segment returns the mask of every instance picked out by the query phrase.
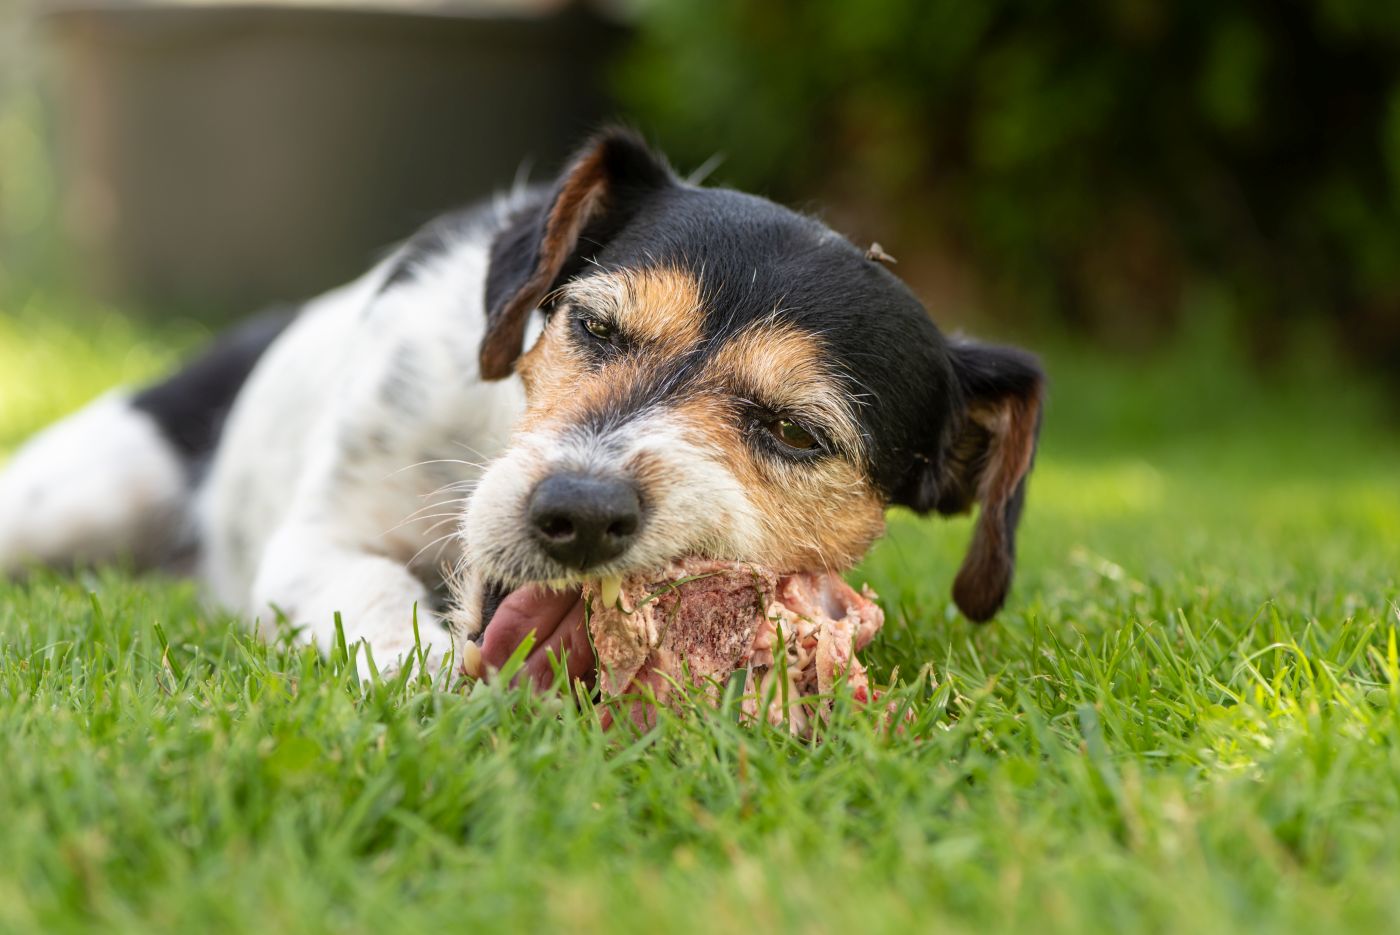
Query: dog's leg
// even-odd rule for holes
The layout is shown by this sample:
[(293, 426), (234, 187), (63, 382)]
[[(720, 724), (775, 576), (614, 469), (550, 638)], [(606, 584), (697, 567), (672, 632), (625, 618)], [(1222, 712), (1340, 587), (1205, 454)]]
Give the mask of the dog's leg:
[(124, 558), (144, 567), (166, 560), (189, 541), (189, 482), (184, 460), (152, 415), (136, 407), (128, 395), (110, 394), (40, 433), (21, 448), (0, 476), (0, 576), (15, 574), (30, 565), (75, 566)]
[[(350, 379), (337, 391), (335, 404), (308, 434), (309, 459), (296, 481), (291, 504), (260, 553), (252, 583), (250, 609), (265, 623), (278, 613), (324, 652), (333, 648), (336, 612), (340, 613), (347, 642), (364, 641), (381, 673), (412, 661), (414, 607), (425, 651), (431, 642), (433, 668), (452, 649), (427, 582), (436, 584), (443, 564), (452, 562), (456, 539), (454, 513), (460, 509), (456, 485), (470, 481), (478, 467), (460, 458), (463, 447), (452, 439), (482, 440), (505, 432), (512, 412), (505, 404), (512, 391), (499, 385), (475, 386), (467, 397), (445, 391), (453, 384), (449, 362), (436, 363), (430, 346), (413, 338), (413, 354), (369, 353), (374, 347), (365, 348)], [(249, 460), (248, 438), (231, 436), (230, 444), (244, 443), (243, 460)], [(412, 370), (404, 366), (404, 359), (418, 362)], [(409, 406), (402, 396), (419, 401)]]
[[(264, 555), (254, 589), (254, 604), (282, 616), (323, 652), (329, 653), (336, 641), (335, 615), (340, 615), (347, 644), (364, 643), (382, 675), (414, 663), (415, 645), (414, 623), (415, 613), (429, 670), (436, 672), (450, 648), (450, 639), (439, 623), (429, 591), (402, 563), (345, 542), (343, 531), (296, 521), (281, 528), (273, 537)], [(362, 676), (370, 673), (363, 650), (358, 658)], [(264, 616), (264, 631), (270, 621)]]

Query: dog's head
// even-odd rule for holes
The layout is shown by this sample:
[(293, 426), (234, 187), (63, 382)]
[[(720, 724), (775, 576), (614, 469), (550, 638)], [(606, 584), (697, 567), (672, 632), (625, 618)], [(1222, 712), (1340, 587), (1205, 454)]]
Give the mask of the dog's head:
[[(487, 286), (488, 328), (479, 359), (484, 379), (521, 375), (529, 405), (506, 452), (488, 468), (473, 496), (464, 526), (468, 572), (466, 630), (480, 629), (503, 594), (525, 584), (619, 577), (690, 555), (750, 561), (782, 571), (844, 569), (856, 563), (883, 529), (886, 506), (952, 514), (981, 505), (974, 540), (954, 586), (955, 602), (971, 620), (988, 620), (1002, 605), (1012, 577), (1015, 531), (1038, 428), (1043, 377), (1033, 359), (1015, 350), (945, 340), (915, 297), (889, 270), (819, 222), (753, 196), (685, 184), (636, 137), (616, 130), (599, 136), (574, 159), (546, 197), (514, 219), (493, 244)], [(523, 347), (529, 321), (538, 313), (545, 323), (533, 347)]]

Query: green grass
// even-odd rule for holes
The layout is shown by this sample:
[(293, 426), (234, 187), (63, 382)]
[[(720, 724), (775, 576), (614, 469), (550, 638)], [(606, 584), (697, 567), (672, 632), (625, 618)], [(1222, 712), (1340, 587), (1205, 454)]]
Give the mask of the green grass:
[[(1400, 523), (1400, 441), (1380, 429), (1379, 395), (1324, 368), (1286, 367), (1266, 381), (1248, 379), (1208, 340), (1148, 363), (1052, 352), (1055, 389), (1025, 522), (1018, 584), (1008, 610), (992, 625), (974, 628), (951, 612), (947, 591), (969, 526), (894, 516), (891, 535), (855, 575), (881, 591), (891, 620), (870, 654), (882, 681), (897, 667), (916, 728), (896, 737), (844, 704), (823, 744), (804, 746), (773, 730), (737, 727), (730, 713), (693, 710), (644, 737), (601, 733), (574, 707), (481, 687), (464, 694), (417, 682), (357, 688), (344, 661), (255, 643), (230, 619), (202, 608), (191, 585), (103, 572), (0, 589), (0, 930), (360, 931), (512, 928), (864, 931), (1296, 931), (1393, 929), (1400, 912), (1400, 678), (1396, 642)], [(58, 318), (33, 308), (0, 318), (0, 448), (114, 380), (161, 367), (196, 329), (143, 332), (109, 318)]]

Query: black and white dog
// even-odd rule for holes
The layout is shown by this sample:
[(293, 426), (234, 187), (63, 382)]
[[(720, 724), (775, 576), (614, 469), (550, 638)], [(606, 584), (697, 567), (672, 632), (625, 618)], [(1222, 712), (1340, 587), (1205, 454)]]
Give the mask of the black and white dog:
[[(529, 672), (547, 678), (550, 654), (569, 649), (573, 675), (592, 665), (577, 597), (583, 579), (605, 582), (692, 555), (756, 562), (781, 571), (849, 568), (882, 532), (888, 505), (951, 514), (981, 505), (973, 540), (954, 587), (954, 601), (969, 618), (985, 621), (1002, 606), (1012, 576), (1014, 535), (1038, 430), (1043, 380), (1035, 360), (1016, 350), (945, 340), (915, 297), (883, 265), (817, 221), (747, 194), (686, 184), (634, 135), (612, 130), (593, 138), (549, 189), (532, 189), (438, 220), (358, 280), (308, 303), (285, 320), (261, 319), (230, 336), (170, 380), (138, 392), (115, 392), (32, 439), (0, 476), (0, 572), (126, 558), (151, 567), (191, 556), (213, 599), (270, 625), (283, 618), (323, 650), (332, 644), (339, 611), (349, 640), (363, 640), (382, 670), (403, 663), (414, 646), (413, 613), (438, 652), (498, 662), (532, 629), (538, 641)], [(447, 623), (454, 640), (426, 625), (429, 618)]]

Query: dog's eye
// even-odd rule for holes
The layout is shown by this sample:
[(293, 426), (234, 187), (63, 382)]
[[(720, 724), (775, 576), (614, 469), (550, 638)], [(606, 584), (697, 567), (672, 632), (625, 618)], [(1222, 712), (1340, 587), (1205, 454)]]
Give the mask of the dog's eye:
[(767, 429), (776, 438), (785, 445), (794, 449), (806, 451), (817, 447), (818, 442), (814, 435), (798, 423), (790, 419), (780, 418), (767, 423)]
[(586, 317), (582, 319), (583, 328), (596, 339), (603, 341), (611, 341), (615, 335), (615, 330), (611, 324), (598, 318)]

